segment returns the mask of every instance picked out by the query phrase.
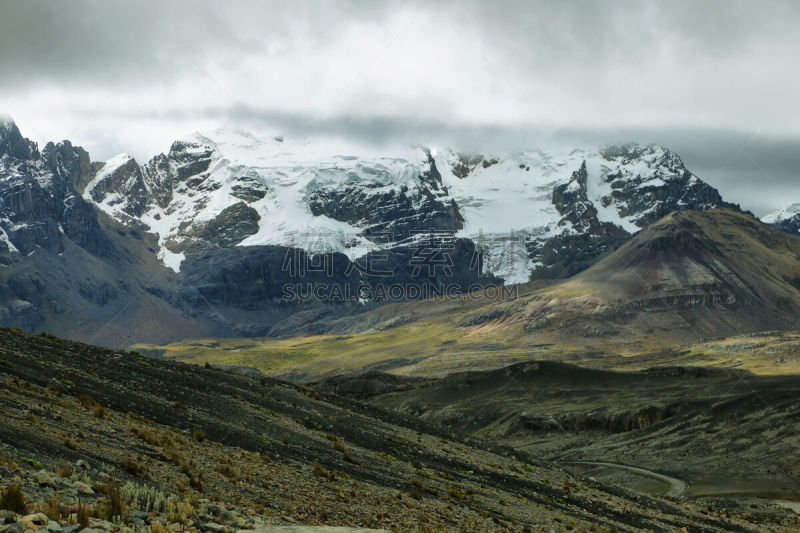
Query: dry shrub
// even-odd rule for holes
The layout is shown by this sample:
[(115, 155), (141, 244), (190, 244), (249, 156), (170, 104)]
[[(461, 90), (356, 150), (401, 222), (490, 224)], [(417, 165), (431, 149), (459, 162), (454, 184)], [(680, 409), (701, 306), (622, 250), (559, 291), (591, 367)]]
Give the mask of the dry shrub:
[(159, 445), (161, 441), (155, 431), (151, 429), (137, 426), (132, 426), (130, 429), (131, 433), (135, 435), (140, 439), (151, 445), (155, 446)]
[(171, 523), (179, 523), (182, 529), (189, 520), (193, 513), (193, 509), (190, 503), (186, 502), (173, 502), (171, 501), (167, 503), (167, 520)]
[(62, 521), (69, 518), (69, 511), (62, 504), (61, 500), (56, 497), (46, 500), (40, 510), (50, 519), (57, 522)]
[(62, 463), (57, 466), (54, 472), (62, 478), (69, 478), (72, 474), (72, 470), (71, 466), (67, 463)]
[(129, 459), (126, 459), (120, 462), (120, 467), (127, 473), (132, 476), (139, 476), (142, 472), (142, 470), (137, 463)]
[(107, 499), (98, 506), (95, 513), (98, 517), (111, 522), (124, 520), (127, 512), (127, 507), (122, 500), (119, 487), (113, 484), (107, 486)]
[(342, 454), (346, 454), (347, 450), (344, 444), (340, 439), (336, 438), (334, 441), (334, 445), (333, 446), (335, 450), (341, 452)]
[(232, 480), (236, 480), (236, 473), (233, 468), (229, 465), (221, 464), (216, 469), (216, 471), (223, 475)]
[(11, 511), (20, 514), (24, 513), (26, 510), (26, 499), (24, 494), (18, 485), (13, 485), (9, 484), (0, 497), (0, 509)]
[(87, 409), (93, 408), (97, 403), (92, 397), (86, 394), (79, 394), (79, 401), (81, 406)]
[(77, 512), (76, 517), (77, 524), (79, 524), (82, 529), (88, 528), (91, 516), (93, 516), (94, 512), (89, 506), (85, 505), (80, 505)]
[(357, 466), (361, 464), (350, 456), (348, 451), (346, 447), (343, 442), (340, 438), (333, 436), (333, 442), (334, 442), (333, 446), (335, 450), (340, 452), (344, 461), (348, 462)]
[(331, 472), (326, 469), (315, 460), (313, 463), (313, 470), (314, 474), (327, 480), (331, 480), (332, 476)]

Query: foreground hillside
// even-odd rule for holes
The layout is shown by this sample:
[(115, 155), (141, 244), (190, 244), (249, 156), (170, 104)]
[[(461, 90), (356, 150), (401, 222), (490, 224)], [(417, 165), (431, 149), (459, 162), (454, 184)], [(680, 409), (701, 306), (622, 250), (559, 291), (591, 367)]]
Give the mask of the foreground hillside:
[(493, 368), (531, 359), (563, 360), (598, 368), (638, 369), (667, 364), (693, 364), (746, 367), (763, 374), (797, 371), (796, 357), (773, 357), (746, 350), (734, 352), (709, 347), (710, 340), (764, 331), (793, 330), (800, 327), (800, 238), (761, 223), (750, 216), (729, 210), (673, 213), (638, 233), (615, 252), (583, 272), (562, 282), (521, 285), (511, 292), (491, 290), (458, 298), (388, 305), (356, 316), (316, 321), (309, 330), (313, 335), (282, 338), (184, 341), (161, 347), (141, 346), (154, 353), (195, 362), (208, 361), (253, 367), (271, 373), (301, 380), (367, 368), (421, 376), (441, 376), (454, 371)]
[[(782, 531), (793, 526), (759, 507), (740, 513), (661, 498), (636, 495), (620, 487), (570, 474), (529, 454), (438, 428), (414, 417), (267, 378), (252, 378), (219, 370), (145, 358), (135, 353), (108, 350), (10, 330), (0, 330), (0, 410), (4, 419), (0, 437), (0, 480), (7, 496), (9, 487), (20, 487), (24, 496), (16, 511), (23, 514), (40, 510), (62, 526), (79, 519), (101, 528), (104, 524), (84, 514), (95, 514), (130, 526), (156, 522), (206, 531), (294, 523), (375, 526), (403, 530), (445, 531), (633, 530)], [(5, 512), (6, 521), (14, 523), (21, 515)], [(161, 491), (148, 501), (146, 490)], [(43, 518), (27, 517), (32, 524)]]

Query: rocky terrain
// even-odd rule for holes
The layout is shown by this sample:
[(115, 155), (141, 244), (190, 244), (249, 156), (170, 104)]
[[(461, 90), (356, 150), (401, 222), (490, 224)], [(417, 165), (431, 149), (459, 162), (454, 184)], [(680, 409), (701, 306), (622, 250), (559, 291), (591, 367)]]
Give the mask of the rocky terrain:
[(9, 330), (0, 330), (0, 408), (5, 426), (0, 435), (0, 484), (3, 488), (4, 530), (32, 528), (58, 530), (139, 528), (217, 531), (296, 523), (377, 527), (400, 530), (535, 531), (543, 530), (630, 531), (638, 530), (789, 531), (796, 522), (763, 504), (743, 511), (719, 506), (635, 494), (618, 485), (572, 474), (536, 456), (359, 401), (263, 377), (251, 377), (216, 369), (147, 358), (137, 353), (110, 350)]

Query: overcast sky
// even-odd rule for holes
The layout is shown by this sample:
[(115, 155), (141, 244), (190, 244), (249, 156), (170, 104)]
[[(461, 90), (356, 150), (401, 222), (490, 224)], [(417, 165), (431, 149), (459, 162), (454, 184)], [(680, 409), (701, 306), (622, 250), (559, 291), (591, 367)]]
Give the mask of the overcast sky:
[(227, 126), (292, 134), (348, 135), (372, 142), (412, 142), (480, 149), (526, 148), (553, 143), (610, 142), (622, 140), (657, 142), (676, 150), (694, 172), (722, 190), (724, 197), (760, 214), (800, 199), (800, 107), (797, 96), (800, 79), (800, 2), (786, 1), (518, 1), (227, 1), (223, 2), (72, 0), (65, 2), (30, 0), (0, 1), (0, 109), (13, 116), (25, 135), (41, 143), (66, 138), (87, 148), (97, 161), (125, 151), (143, 160), (168, 149), (171, 140), (196, 130)]

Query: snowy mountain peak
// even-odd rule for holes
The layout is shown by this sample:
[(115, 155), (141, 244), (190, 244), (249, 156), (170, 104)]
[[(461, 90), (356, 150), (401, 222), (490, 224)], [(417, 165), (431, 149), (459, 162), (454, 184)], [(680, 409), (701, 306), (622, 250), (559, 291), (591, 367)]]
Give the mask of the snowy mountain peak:
[(11, 117), (6, 115), (0, 117), (0, 157), (7, 153), (14, 158), (22, 160), (34, 158), (38, 156), (38, 148), (35, 142), (25, 139), (21, 134), (15, 122)]
[(800, 233), (800, 203), (795, 203), (787, 207), (774, 212), (762, 217), (762, 221), (765, 223), (775, 225), (783, 229), (792, 233)]
[(0, 112), (0, 129), (5, 130), (9, 130), (12, 128), (17, 128), (14, 119), (10, 115)]
[(142, 166), (126, 155), (117, 156), (101, 167), (83, 195), (115, 218), (159, 235), (160, 257), (176, 271), (185, 255), (212, 246), (280, 245), (301, 247), (310, 251), (343, 252), (352, 259), (378, 249), (401, 245), (424, 231), (437, 230), (474, 240), (484, 252), (486, 269), (510, 282), (524, 282), (536, 271), (561, 268), (550, 249), (555, 243), (592, 234), (592, 258), (628, 235), (676, 209), (708, 209), (725, 205), (717, 191), (691, 174), (676, 154), (656, 145), (632, 144), (588, 148), (482, 154), (404, 146), (377, 147), (334, 138), (295, 138), (270, 135), (261, 137), (239, 130), (218, 130), (207, 133), (195, 133), (173, 143), (168, 153), (158, 155)]
[(800, 203), (794, 203), (785, 208), (777, 210), (762, 217), (762, 221), (769, 224), (777, 224), (781, 222), (792, 218), (800, 214)]

